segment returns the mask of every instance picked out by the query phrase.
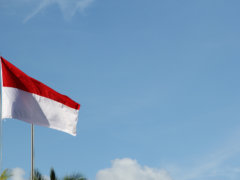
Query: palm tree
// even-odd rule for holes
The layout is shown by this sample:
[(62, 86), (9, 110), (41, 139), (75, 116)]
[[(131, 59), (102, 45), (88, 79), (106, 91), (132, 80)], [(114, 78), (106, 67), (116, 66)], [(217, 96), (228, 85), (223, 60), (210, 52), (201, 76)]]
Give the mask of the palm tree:
[[(73, 174), (65, 176), (62, 180), (87, 180), (87, 178), (85, 178), (82, 174), (78, 173), (74, 174)], [(53, 168), (51, 168), (50, 173), (50, 180), (58, 180), (58, 178), (56, 176), (55, 172)]]
[(55, 172), (53, 168), (51, 168), (50, 173), (50, 180), (57, 180), (58, 178), (56, 176)]
[(34, 180), (45, 180), (41, 173), (36, 169), (34, 171)]
[(87, 180), (82, 174), (78, 173), (70, 175), (64, 177), (63, 180)]
[[(87, 178), (86, 178), (81, 174), (79, 173), (68, 175), (61, 179), (57, 178), (56, 174), (53, 168), (51, 168), (50, 173), (50, 180), (87, 180)], [(38, 170), (35, 170), (34, 173), (34, 180), (46, 180)], [(0, 179), (1, 180), (7, 180), (5, 179)]]
[(0, 180), (6, 180), (12, 176), (12, 174), (10, 170), (9, 169), (5, 169), (2, 173), (0, 177)]

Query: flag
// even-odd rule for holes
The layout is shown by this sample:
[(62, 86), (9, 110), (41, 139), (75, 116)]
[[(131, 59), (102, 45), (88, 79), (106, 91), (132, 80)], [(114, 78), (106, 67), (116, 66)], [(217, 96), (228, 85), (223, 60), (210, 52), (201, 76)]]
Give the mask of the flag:
[(76, 136), (76, 128), (78, 117), (78, 112), (80, 108), (80, 104), (77, 103), (68, 97), (57, 92), (46, 85), (35, 79), (31, 77), (26, 74), (2, 57), (1, 56), (2, 78), (2, 118), (11, 118), (20, 120), (31, 124), (43, 126), (62, 131), (70, 134)]

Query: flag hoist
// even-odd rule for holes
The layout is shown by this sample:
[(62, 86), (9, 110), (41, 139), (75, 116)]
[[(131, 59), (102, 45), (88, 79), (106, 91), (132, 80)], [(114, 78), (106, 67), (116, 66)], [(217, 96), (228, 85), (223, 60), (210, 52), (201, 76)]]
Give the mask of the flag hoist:
[(76, 135), (76, 127), (78, 119), (78, 113), (80, 108), (80, 104), (79, 104), (68, 97), (57, 92), (46, 85), (35, 79), (29, 76), (23, 72), (15, 66), (2, 57), (0, 57), (1, 61), (2, 93), (2, 110), (1, 118), (11, 118), (20, 120), (31, 124), (31, 179), (33, 180), (34, 174), (34, 125), (38, 125), (47, 127), (65, 132), (70, 134), (74, 136)]

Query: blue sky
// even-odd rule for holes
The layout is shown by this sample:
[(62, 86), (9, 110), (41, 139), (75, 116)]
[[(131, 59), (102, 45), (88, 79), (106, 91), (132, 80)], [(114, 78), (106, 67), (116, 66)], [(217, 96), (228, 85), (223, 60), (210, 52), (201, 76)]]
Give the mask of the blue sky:
[[(240, 178), (240, 90), (239, 79), (240, 55), (239, 51), (240, 39), (239, 10), (240, 2), (236, 0), (120, 0), (0, 0), (0, 7), (0, 52), (2, 56), (31, 76), (45, 83), (59, 92), (67, 95), (82, 105), (80, 110), (76, 137), (54, 130), (42, 127), (35, 127), (35, 165), (44, 175), (48, 175), (50, 168), (54, 167), (59, 178), (73, 172), (81, 172), (91, 180), (219, 180), (236, 180)], [(30, 173), (30, 125), (20, 121), (10, 119), (3, 122), (3, 168), (13, 168), (15, 173), (13, 180), (27, 180)]]

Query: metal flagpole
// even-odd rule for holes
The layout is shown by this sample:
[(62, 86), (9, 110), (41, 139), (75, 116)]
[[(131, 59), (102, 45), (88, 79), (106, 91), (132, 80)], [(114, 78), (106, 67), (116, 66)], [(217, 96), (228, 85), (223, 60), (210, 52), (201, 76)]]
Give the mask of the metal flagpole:
[(31, 124), (31, 180), (34, 180), (34, 126), (35, 125)]
[[(3, 118), (2, 120), (2, 67), (0, 64), (1, 68), (1, 75), (0, 79), (1, 79), (0, 96), (0, 170), (2, 173), (2, 159), (3, 161), (2, 155), (3, 151), (2, 153), (3, 149), (3, 142), (2, 138), (3, 140), (2, 135), (3, 135), (2, 130), (3, 130), (2, 125), (3, 125), (2, 122)], [(0, 54), (0, 61), (1, 59), (1, 52)]]
[(3, 156), (2, 158), (3, 150), (3, 136), (2, 138), (3, 133), (2, 132), (3, 130), (2, 125), (3, 127), (3, 123), (2, 120), (3, 122), (2, 115), (2, 86), (0, 89), (0, 94), (1, 92), (0, 97), (0, 172), (2, 172), (2, 166)]

